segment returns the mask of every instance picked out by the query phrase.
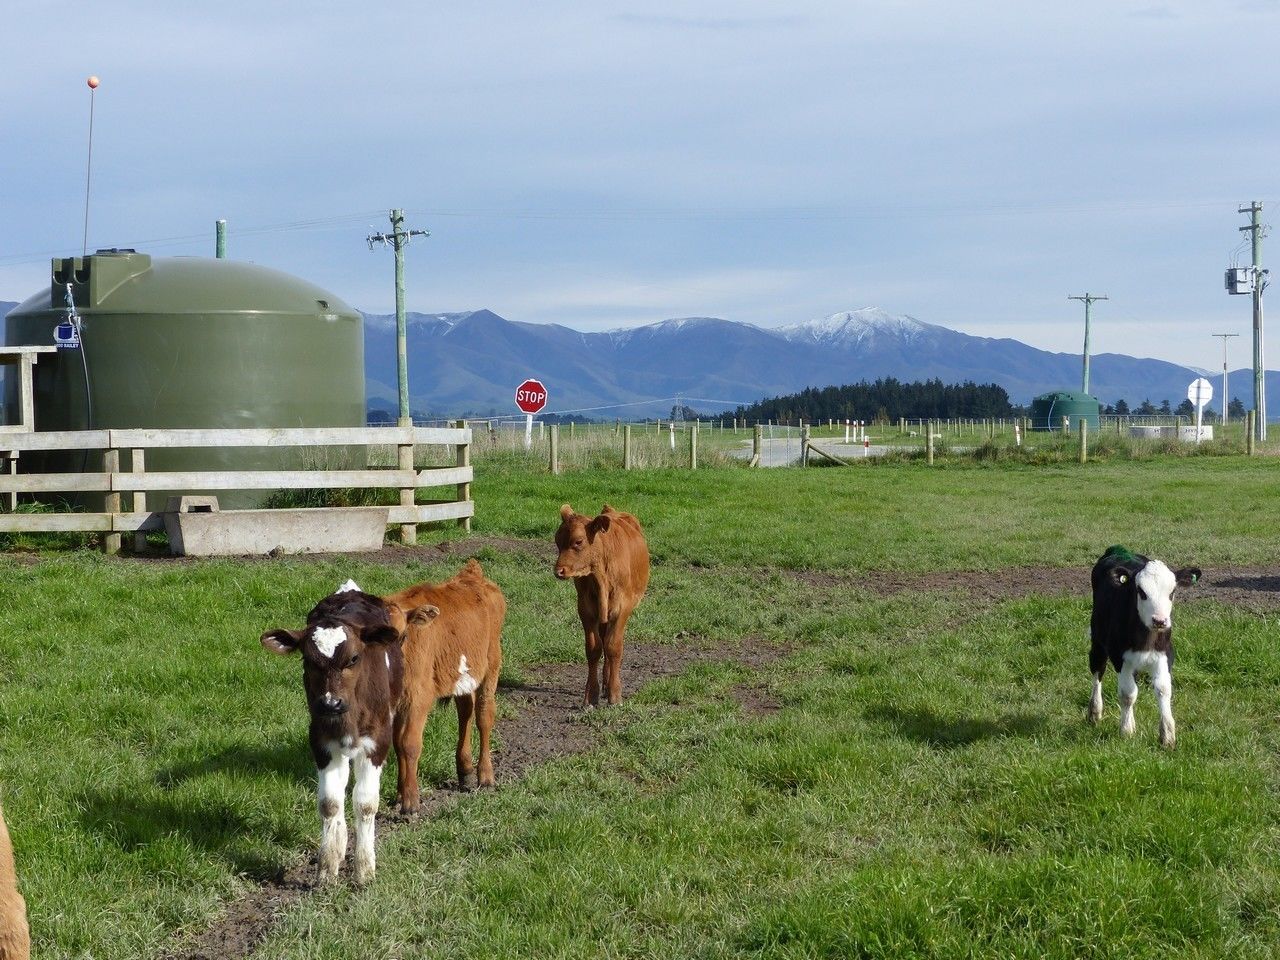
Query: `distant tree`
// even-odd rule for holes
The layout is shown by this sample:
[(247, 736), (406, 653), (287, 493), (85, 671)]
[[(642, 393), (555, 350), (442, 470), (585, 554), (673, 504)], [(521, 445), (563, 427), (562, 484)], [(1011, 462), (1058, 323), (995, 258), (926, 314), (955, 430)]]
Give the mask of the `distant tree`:
[(1155, 415), (1158, 411), (1156, 407), (1151, 403), (1149, 399), (1145, 399), (1134, 412), (1138, 415), (1145, 416)]
[(1130, 414), (1130, 409), (1126, 401), (1122, 398), (1116, 401), (1114, 409), (1115, 414), (1119, 416), (1126, 416)]
[(1158, 412), (1162, 415), (1172, 415), (1172, 408), (1168, 399), (1164, 399), (1161, 404)]
[(1228, 414), (1230, 418), (1236, 419), (1240, 419), (1244, 417), (1246, 412), (1242, 402), (1238, 397), (1232, 399), (1228, 406)]
[(1174, 411), (1176, 415), (1190, 418), (1194, 418), (1195, 414), (1195, 408), (1190, 399), (1184, 399)]

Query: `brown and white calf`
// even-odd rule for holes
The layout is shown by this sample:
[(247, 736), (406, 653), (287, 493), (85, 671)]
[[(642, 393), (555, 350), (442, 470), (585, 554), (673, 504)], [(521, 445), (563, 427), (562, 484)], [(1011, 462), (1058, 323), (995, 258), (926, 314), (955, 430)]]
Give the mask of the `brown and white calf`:
[(633, 515), (617, 511), (606, 504), (595, 518), (576, 514), (567, 503), (560, 510), (561, 523), (555, 535), (558, 554), (553, 571), (558, 579), (572, 579), (576, 588), (578, 613), (583, 626), (588, 672), (583, 706), (594, 707), (599, 703), (600, 683), (597, 667), (603, 653), (604, 662), (603, 676), (609, 705), (620, 703), (622, 687), (620, 670), (627, 622), (645, 593), (650, 571), (650, 557), (640, 523)]
[[(395, 715), (394, 739), (398, 769), (398, 803), (403, 813), (415, 810), (421, 804), (417, 770), (422, 748), (423, 730), (428, 714), (439, 698), (453, 698), (458, 714), (456, 768), (460, 790), (495, 785), (490, 743), (496, 712), (496, 690), (502, 663), (501, 634), (507, 606), (500, 587), (485, 577), (480, 564), (472, 558), (453, 578), (438, 584), (423, 583), (384, 597), (392, 624), (403, 631), (405, 687)], [(473, 763), (470, 730), (473, 719), (480, 739), (478, 763)]]
[(320, 882), (336, 878), (348, 847), (344, 802), (351, 767), (354, 763), (353, 805), (356, 818), (355, 876), (358, 882), (368, 882), (375, 873), (374, 827), (379, 801), (381, 771), (392, 742), (392, 713), (402, 696), (404, 671), (400, 629), (392, 623), (383, 599), (361, 591), (350, 579), (337, 592), (320, 601), (308, 615), (303, 630), (273, 629), (259, 638), (266, 650), (283, 655), (301, 653), (305, 694), (310, 716), (309, 739), (318, 774), (318, 806), (323, 826), (318, 860)]
[(1090, 670), (1094, 678), (1087, 718), (1093, 723), (1101, 719), (1103, 707), (1102, 680), (1109, 660), (1118, 674), (1118, 695), (1121, 711), (1121, 733), (1129, 737), (1135, 732), (1134, 709), (1138, 691), (1135, 674), (1147, 672), (1160, 709), (1159, 739), (1162, 746), (1174, 748), (1177, 730), (1172, 713), (1172, 669), (1174, 658), (1172, 635), (1172, 607), (1176, 588), (1196, 583), (1203, 575), (1197, 566), (1172, 571), (1165, 563), (1134, 553), (1123, 547), (1112, 546), (1098, 559), (1091, 573), (1092, 591)]
[(9, 835), (3, 817), (0, 812), (0, 960), (28, 960), (30, 953), (30, 942), (25, 903), (17, 887), (15, 867)]

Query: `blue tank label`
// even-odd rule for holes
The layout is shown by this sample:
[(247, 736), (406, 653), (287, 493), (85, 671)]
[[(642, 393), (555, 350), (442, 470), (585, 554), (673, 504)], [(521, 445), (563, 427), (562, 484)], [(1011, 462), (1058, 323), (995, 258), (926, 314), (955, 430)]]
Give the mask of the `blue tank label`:
[(74, 325), (69, 322), (64, 322), (55, 326), (53, 333), (55, 345), (60, 349), (79, 349), (81, 345), (79, 335)]

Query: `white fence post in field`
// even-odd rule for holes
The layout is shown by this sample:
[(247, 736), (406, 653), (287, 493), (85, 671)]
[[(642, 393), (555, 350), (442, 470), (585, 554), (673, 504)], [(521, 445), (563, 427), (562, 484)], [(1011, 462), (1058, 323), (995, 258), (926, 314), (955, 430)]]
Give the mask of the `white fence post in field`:
[(631, 470), (633, 466), (632, 431), (632, 424), (626, 424), (623, 428), (623, 466), (624, 470)]
[(532, 434), (533, 414), (526, 414), (526, 423), (524, 443), (524, 448), (527, 452), (531, 449), (532, 443)]
[(758, 423), (754, 425), (753, 442), (753, 455), (749, 466), (756, 467), (760, 466), (762, 452), (763, 436), (763, 426)]
[(698, 440), (698, 421), (695, 420), (689, 423), (689, 449), (690, 469), (697, 470)]
[(669, 434), (670, 448), (673, 453), (675, 451), (674, 420), (669, 422)]
[(557, 423), (550, 426), (549, 462), (550, 471), (552, 475), (558, 475), (560, 471), (559, 464), (559, 436)]
[(934, 462), (934, 433), (932, 421), (921, 421), (925, 425), (926, 435), (926, 441), (927, 463), (932, 466)]

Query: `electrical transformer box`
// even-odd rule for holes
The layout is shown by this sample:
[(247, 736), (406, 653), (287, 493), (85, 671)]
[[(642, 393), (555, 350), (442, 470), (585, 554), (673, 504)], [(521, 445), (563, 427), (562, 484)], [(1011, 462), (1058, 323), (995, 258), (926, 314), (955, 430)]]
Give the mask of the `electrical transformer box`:
[(1251, 294), (1253, 290), (1253, 269), (1249, 267), (1234, 267), (1226, 269), (1225, 276), (1225, 288), (1230, 294), (1235, 295)]

